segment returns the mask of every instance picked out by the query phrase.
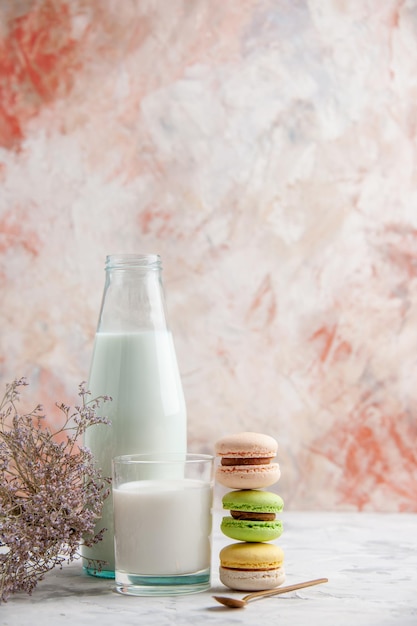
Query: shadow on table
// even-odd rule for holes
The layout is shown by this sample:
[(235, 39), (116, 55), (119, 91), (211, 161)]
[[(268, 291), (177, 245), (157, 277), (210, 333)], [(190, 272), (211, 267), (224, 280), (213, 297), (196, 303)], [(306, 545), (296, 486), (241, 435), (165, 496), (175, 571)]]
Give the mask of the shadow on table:
[(72, 565), (66, 566), (64, 565), (62, 570), (56, 569), (48, 573), (43, 580), (38, 583), (31, 596), (23, 593), (16, 594), (14, 597), (18, 597), (20, 601), (27, 599), (28, 603), (35, 603), (44, 602), (50, 599), (66, 598), (75, 596), (80, 597), (95, 597), (104, 596), (115, 592), (115, 582), (111, 579), (98, 578), (84, 574), (82, 569)]

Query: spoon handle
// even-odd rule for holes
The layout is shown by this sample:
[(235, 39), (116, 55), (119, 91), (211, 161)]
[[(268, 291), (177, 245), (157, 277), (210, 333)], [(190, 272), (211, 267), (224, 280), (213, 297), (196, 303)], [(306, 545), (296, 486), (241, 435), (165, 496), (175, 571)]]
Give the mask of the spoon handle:
[(320, 578), (316, 579), (283, 587), (277, 589), (255, 592), (245, 596), (242, 600), (247, 601), (258, 598), (282, 594), (311, 586), (320, 584), (328, 582), (328, 578)]

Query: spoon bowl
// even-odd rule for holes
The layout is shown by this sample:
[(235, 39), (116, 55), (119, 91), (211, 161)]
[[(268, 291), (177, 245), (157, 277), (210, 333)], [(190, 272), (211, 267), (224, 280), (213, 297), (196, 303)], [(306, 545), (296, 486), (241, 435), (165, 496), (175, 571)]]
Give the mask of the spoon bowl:
[(241, 599), (234, 598), (223, 596), (212, 596), (218, 602), (229, 608), (242, 608), (246, 606), (248, 602), (265, 597), (273, 596), (312, 586), (328, 582), (328, 578), (321, 578), (312, 580), (271, 590), (266, 590), (252, 593), (245, 596)]

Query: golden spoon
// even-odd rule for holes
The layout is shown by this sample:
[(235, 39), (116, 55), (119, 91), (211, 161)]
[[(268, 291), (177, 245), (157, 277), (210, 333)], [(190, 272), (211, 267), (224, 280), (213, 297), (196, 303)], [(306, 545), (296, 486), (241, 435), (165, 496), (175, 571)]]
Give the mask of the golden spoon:
[(279, 588), (277, 589), (255, 592), (245, 596), (241, 599), (237, 599), (223, 596), (212, 596), (216, 601), (230, 608), (244, 608), (249, 601), (269, 596), (277, 595), (293, 591), (307, 587), (328, 582), (328, 578), (322, 578)]

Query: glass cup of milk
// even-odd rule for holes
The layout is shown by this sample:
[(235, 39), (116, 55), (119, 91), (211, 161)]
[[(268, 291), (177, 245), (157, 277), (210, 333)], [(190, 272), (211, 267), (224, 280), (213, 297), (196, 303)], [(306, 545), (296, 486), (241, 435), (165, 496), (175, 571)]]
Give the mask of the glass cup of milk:
[(195, 593), (208, 589), (210, 585), (211, 544), (213, 493), (213, 456), (189, 453), (185, 454), (143, 454), (119, 456), (113, 459), (113, 498), (116, 590), (123, 594), (132, 595), (171, 595)]

